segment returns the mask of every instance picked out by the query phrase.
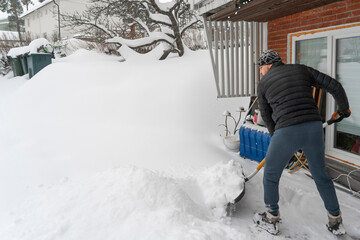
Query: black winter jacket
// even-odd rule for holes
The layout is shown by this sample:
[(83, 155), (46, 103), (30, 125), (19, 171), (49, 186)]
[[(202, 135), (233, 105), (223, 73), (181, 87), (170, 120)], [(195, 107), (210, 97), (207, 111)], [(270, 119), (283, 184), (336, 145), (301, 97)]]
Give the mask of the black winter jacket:
[(264, 75), (260, 81), (257, 92), (260, 111), (263, 119), (271, 135), (277, 129), (292, 125), (310, 121), (321, 121), (320, 114), (312, 94), (312, 86), (328, 91), (334, 98), (339, 107), (339, 111), (344, 112), (349, 109), (349, 103), (345, 92), (342, 86), (337, 80), (310, 67), (298, 64), (284, 64), (281, 62), (272, 65), (268, 72)]

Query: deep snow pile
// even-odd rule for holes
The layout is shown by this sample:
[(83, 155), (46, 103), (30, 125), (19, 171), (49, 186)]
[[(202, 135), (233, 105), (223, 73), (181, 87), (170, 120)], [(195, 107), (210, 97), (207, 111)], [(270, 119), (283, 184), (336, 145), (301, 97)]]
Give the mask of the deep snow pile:
[[(241, 191), (242, 171), (248, 174), (255, 169), (256, 163), (240, 158), (237, 153), (227, 151), (221, 141), (218, 124), (223, 122), (222, 112), (227, 109), (233, 112), (241, 105), (246, 107), (248, 99), (225, 99), (217, 100), (208, 52), (204, 51), (188, 53), (182, 58), (171, 58), (165, 61), (153, 61), (150, 55), (141, 60), (135, 56), (122, 63), (121, 58), (80, 50), (66, 58), (57, 60), (30, 80), (25, 77), (0, 80), (0, 102), (0, 157), (2, 164), (0, 171), (0, 239), (91, 239), (273, 239), (266, 233), (258, 232), (251, 220), (255, 210), (263, 210), (262, 193), (262, 171), (246, 185), (246, 193), (241, 202), (241, 207), (233, 219), (223, 218), (224, 211), (223, 204), (234, 197), (228, 194)], [(285, 172), (280, 187), (280, 207), (284, 222), (281, 226), (282, 235), (276, 239), (335, 239), (325, 230), (326, 214), (312, 180), (300, 173), (293, 175)], [(339, 197), (347, 229), (352, 235), (359, 236), (359, 200), (339, 191)]]

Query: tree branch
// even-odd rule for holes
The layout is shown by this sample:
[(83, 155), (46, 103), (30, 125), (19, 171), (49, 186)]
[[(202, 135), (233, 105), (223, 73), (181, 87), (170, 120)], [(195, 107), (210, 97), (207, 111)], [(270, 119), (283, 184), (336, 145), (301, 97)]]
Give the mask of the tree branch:
[(181, 36), (183, 36), (183, 35), (187, 29), (188, 29), (199, 22), (202, 22), (200, 20), (196, 19), (193, 20), (193, 21), (189, 23), (185, 26), (184, 27), (181, 31)]

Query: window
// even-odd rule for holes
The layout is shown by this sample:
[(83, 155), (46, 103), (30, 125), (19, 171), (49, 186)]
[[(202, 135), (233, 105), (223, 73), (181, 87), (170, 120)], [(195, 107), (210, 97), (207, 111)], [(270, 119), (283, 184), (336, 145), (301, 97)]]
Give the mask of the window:
[(296, 60), (295, 62), (300, 64), (304, 64), (311, 67), (316, 69), (322, 72), (327, 72), (327, 40), (324, 36), (323, 38), (318, 38), (299, 41), (296, 42)]

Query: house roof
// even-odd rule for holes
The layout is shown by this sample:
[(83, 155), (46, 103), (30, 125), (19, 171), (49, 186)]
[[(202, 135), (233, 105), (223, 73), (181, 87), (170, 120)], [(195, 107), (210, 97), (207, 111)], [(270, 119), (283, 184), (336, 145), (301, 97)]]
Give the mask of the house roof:
[(45, 0), (45, 1), (35, 6), (33, 7), (35, 8), (30, 9), (22, 14), (20, 17), (21, 18), (22, 18), (30, 14), (38, 9), (39, 9), (44, 6), (54, 1), (52, 0)]
[(336, 2), (343, 1), (345, 0), (254, 0), (250, 1), (246, 0), (236, 0), (230, 5), (222, 6), (216, 9), (211, 10), (205, 13), (206, 20), (217, 21), (223, 21), (227, 20), (234, 21), (242, 21), (240, 20), (248, 21), (265, 22), (290, 15), (308, 10)]

